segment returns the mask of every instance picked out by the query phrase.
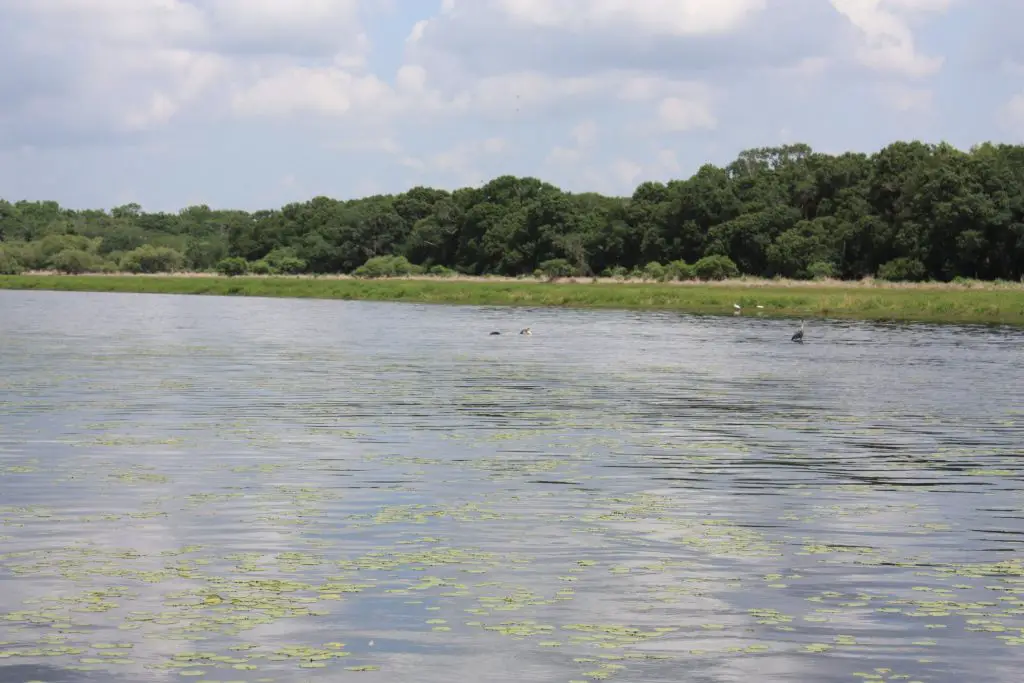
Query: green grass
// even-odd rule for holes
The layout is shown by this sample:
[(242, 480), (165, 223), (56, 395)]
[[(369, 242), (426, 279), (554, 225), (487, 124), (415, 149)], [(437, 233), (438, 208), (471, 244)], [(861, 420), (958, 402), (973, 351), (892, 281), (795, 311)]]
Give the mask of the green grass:
[(1004, 324), (1024, 327), (1024, 287), (1016, 287), (870, 286), (832, 282), (820, 284), (736, 283), (682, 284), (620, 283), (549, 283), (533, 281), (410, 279), (363, 280), (346, 278), (281, 277), (103, 276), (22, 275), (0, 277), (0, 289), (31, 289), (70, 291), (226, 295), (414, 302), (418, 303), (667, 310), (699, 314), (732, 315), (734, 302), (743, 306), (743, 314), (770, 317), (833, 318), (950, 323)]

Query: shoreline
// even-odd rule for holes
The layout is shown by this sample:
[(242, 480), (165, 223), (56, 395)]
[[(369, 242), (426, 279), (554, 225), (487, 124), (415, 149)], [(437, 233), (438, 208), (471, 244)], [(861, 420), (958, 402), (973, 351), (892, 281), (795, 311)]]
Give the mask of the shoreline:
[(35, 273), (0, 277), (0, 289), (94, 292), (145, 293), (335, 299), (462, 305), (484, 305), (668, 311), (707, 315), (734, 315), (736, 303), (742, 307), (740, 315), (777, 318), (838, 319), (877, 321), (1024, 326), (1024, 283), (1004, 282), (931, 283), (894, 283), (874, 281), (786, 281), (749, 278), (712, 282), (687, 281), (662, 283), (583, 278), (572, 278), (551, 282), (529, 278), (412, 276), (369, 280), (345, 275), (251, 276), (228, 277), (203, 273), (153, 274), (98, 274), (70, 275)]

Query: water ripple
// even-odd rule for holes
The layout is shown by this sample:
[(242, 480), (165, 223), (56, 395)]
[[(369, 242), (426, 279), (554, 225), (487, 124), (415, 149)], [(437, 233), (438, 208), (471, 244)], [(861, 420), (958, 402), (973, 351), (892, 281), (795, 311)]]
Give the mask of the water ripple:
[[(813, 321), (804, 346), (788, 343), (792, 323), (747, 317), (708, 318), (675, 314), (135, 295), (0, 291), (0, 681), (214, 680), (336, 681), (339, 675), (385, 680), (449, 681), (455, 673), (486, 681), (677, 681), (681, 670), (693, 681), (1017, 681), (1024, 656), (1024, 460), (1022, 334), (998, 328)], [(535, 336), (487, 334), (531, 325)]]

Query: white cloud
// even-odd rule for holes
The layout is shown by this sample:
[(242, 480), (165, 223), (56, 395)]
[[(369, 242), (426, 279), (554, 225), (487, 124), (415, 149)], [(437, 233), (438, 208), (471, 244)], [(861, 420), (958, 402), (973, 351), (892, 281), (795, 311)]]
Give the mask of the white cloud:
[(529, 25), (559, 28), (575, 32), (604, 31), (637, 31), (650, 35), (686, 36), (721, 33), (735, 29), (744, 19), (766, 8), (766, 0), (717, 0), (713, 3), (706, 0), (497, 0), (497, 5), (509, 18)]
[[(15, 136), (37, 127), (37, 137), (60, 123), (62, 109), (73, 122), (65, 126), (86, 131), (138, 131), (167, 125), (178, 116), (203, 110), (207, 116), (233, 111), (345, 111), (354, 102), (374, 97), (376, 83), (372, 77), (359, 74), (370, 45), (359, 24), (358, 0), (211, 0), (201, 5), (177, 0), (14, 0), (0, 8), (0, 25), (17, 26), (16, 40), (0, 43), (0, 60), (9, 64), (32, 62), (47, 65), (27, 87), (8, 96), (3, 116)], [(322, 68), (298, 66), (299, 59), (323, 61)], [(275, 102), (271, 90), (281, 91)]]
[(288, 116), (305, 113), (330, 116), (339, 116), (347, 114), (355, 108), (366, 109), (373, 105), (386, 106), (393, 100), (391, 88), (373, 75), (361, 76), (336, 67), (320, 68), (294, 67), (280, 70), (235, 93), (232, 99), (232, 107), (235, 114), (241, 116)]
[(698, 96), (688, 97), (671, 96), (663, 99), (659, 103), (657, 113), (659, 126), (664, 130), (670, 132), (680, 132), (698, 128), (713, 129), (717, 123), (709, 102), (707, 98)]
[(914, 36), (908, 22), (907, 13), (934, 12), (945, 12), (950, 5), (950, 0), (831, 0), (832, 4), (861, 34), (862, 40), (855, 53), (860, 62), (872, 69), (897, 72), (912, 77), (922, 77), (932, 75), (942, 67), (945, 58), (938, 56), (926, 56), (917, 51)]
[[(188, 197), (269, 200), (323, 188), (405, 188), (410, 180), (446, 186), (479, 182), (504, 172), (537, 174), (566, 187), (624, 193), (634, 181), (686, 175), (705, 162), (726, 163), (741, 149), (784, 139), (809, 142), (818, 149), (872, 148), (906, 133), (909, 113), (929, 113), (929, 133), (959, 140), (1020, 132), (1024, 115), (1012, 78), (1024, 71), (1024, 41), (1011, 29), (1024, 19), (1024, 5), (1017, 0), (829, 0), (444, 0), (418, 5), (390, 0), (0, 0), (0, 63), (19, 66), (0, 71), (0, 185), (12, 194), (65, 192), (106, 198), (129, 186), (145, 196), (167, 196), (173, 209)], [(300, 179), (289, 186), (276, 182), (287, 169)], [(217, 190), (208, 187), (211, 177), (235, 178)], [(219, 169), (199, 180), (196, 166)], [(28, 161), (11, 151), (36, 148)], [(999, 113), (978, 118), (971, 107)], [(957, 50), (945, 48), (957, 35)]]
[(545, 165), (564, 166), (578, 164), (595, 145), (599, 128), (596, 122), (588, 119), (578, 123), (570, 129), (569, 136), (575, 144), (571, 146), (556, 145), (548, 154), (544, 161)]
[(449, 179), (460, 185), (476, 185), (487, 179), (481, 169), (481, 162), (486, 162), (486, 157), (498, 157), (508, 148), (508, 141), (500, 137), (491, 137), (480, 140), (469, 140), (461, 142), (446, 150), (422, 157), (407, 156), (402, 159), (402, 165), (421, 173), (441, 174), (444, 178)]

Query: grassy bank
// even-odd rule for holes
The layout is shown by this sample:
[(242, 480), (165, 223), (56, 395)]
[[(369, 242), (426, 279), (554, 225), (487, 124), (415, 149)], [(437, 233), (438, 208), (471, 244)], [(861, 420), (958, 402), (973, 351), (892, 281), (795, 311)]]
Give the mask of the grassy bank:
[(668, 310), (700, 314), (733, 315), (734, 303), (743, 307), (743, 314), (776, 317), (822, 317), (873, 320), (1024, 325), (1024, 287), (1016, 285), (970, 287), (931, 285), (909, 286), (874, 286), (863, 283), (802, 283), (798, 285), (768, 281), (682, 284), (558, 282), (472, 279), (443, 280), (430, 278), (369, 280), (347, 278), (277, 277), (103, 276), (23, 275), (0, 277), (0, 289), (32, 289), (65, 291), (224, 295), (394, 301), (455, 304)]

